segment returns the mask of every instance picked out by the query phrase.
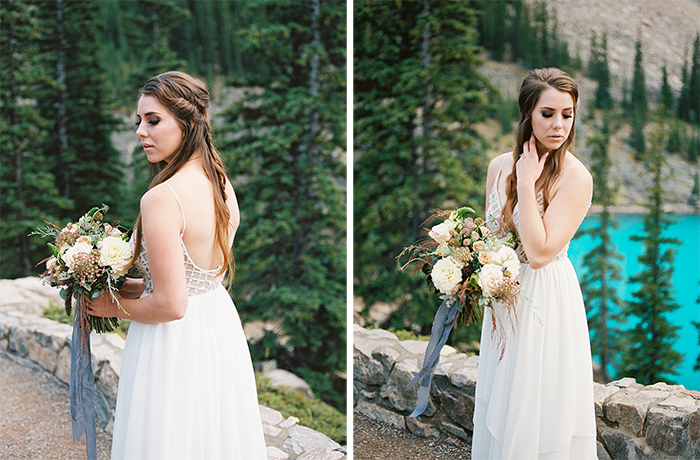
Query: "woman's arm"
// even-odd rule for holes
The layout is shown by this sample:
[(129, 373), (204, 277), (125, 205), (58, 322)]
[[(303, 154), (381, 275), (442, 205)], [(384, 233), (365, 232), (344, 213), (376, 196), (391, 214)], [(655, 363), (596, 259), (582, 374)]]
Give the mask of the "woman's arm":
[(121, 306), (128, 314), (121, 311), (110, 296), (103, 295), (95, 301), (89, 302), (92, 314), (96, 316), (117, 317), (153, 324), (181, 319), (184, 315), (188, 304), (183, 254), (180, 237), (183, 225), (179, 207), (174, 196), (167, 186), (162, 184), (148, 191), (141, 200), (143, 237), (146, 244), (150, 272), (153, 285), (153, 293), (140, 299), (129, 299), (117, 294)]
[(516, 166), (518, 177), (517, 189), (519, 212), (519, 235), (529, 262), (532, 268), (537, 269), (546, 266), (562, 249), (573, 236), (585, 217), (591, 201), (593, 185), (591, 175), (582, 164), (578, 163), (565, 171), (560, 178), (558, 188), (545, 213), (544, 218), (540, 216), (536, 197), (535, 184), (543, 170), (547, 154), (538, 159), (534, 137), (525, 145), (524, 151)]

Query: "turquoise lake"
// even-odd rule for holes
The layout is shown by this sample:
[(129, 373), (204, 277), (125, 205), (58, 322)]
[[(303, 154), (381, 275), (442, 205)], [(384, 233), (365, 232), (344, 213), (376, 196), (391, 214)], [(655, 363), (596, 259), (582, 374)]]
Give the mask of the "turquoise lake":
[[(673, 347), (685, 356), (679, 370), (679, 374), (669, 379), (684, 385), (687, 389), (700, 390), (700, 372), (693, 371), (693, 366), (700, 352), (697, 330), (690, 321), (700, 321), (700, 305), (696, 302), (700, 295), (700, 215), (674, 215), (671, 219), (675, 222), (667, 229), (666, 237), (679, 239), (683, 243), (677, 247), (674, 264), (673, 281), (676, 302), (680, 305), (679, 309), (668, 314), (667, 318), (674, 324), (682, 327), (678, 331), (680, 336)], [(640, 271), (640, 265), (637, 259), (642, 249), (641, 242), (634, 242), (629, 239), (633, 235), (643, 235), (643, 215), (616, 215), (615, 219), (620, 226), (612, 231), (613, 240), (619, 253), (623, 254), (625, 259), (620, 265), (623, 280), (617, 285), (621, 299), (629, 301), (640, 285), (627, 282), (628, 278)], [(583, 256), (599, 243), (586, 235), (576, 237), (571, 243), (569, 254), (580, 280), (586, 270), (583, 264)], [(589, 215), (583, 222), (581, 229), (597, 226), (600, 218), (596, 215)]]

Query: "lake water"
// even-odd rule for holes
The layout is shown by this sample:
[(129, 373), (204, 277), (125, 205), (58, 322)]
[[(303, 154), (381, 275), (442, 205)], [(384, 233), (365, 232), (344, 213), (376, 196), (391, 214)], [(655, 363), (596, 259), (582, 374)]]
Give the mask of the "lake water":
[[(679, 335), (674, 348), (685, 356), (677, 376), (670, 377), (690, 390), (700, 390), (700, 372), (693, 371), (693, 366), (700, 352), (697, 330), (690, 321), (700, 321), (700, 305), (696, 302), (700, 294), (700, 215), (674, 215), (674, 222), (668, 229), (664, 236), (681, 240), (682, 244), (676, 247), (676, 254), (674, 263), (673, 282), (676, 302), (680, 305), (679, 309), (668, 314), (668, 318), (672, 323), (682, 327), (678, 331)], [(619, 227), (611, 231), (616, 250), (626, 258), (620, 265), (623, 280), (618, 285), (620, 297), (627, 301), (632, 300), (632, 293), (638, 289), (639, 285), (626, 282), (628, 278), (640, 271), (640, 265), (637, 259), (642, 249), (641, 242), (634, 242), (629, 239), (633, 235), (643, 235), (643, 215), (616, 215), (615, 220), (619, 223)], [(581, 280), (585, 270), (582, 258), (599, 242), (586, 235), (574, 239), (569, 250), (569, 256)], [(581, 225), (582, 230), (599, 225), (599, 216), (590, 214)]]

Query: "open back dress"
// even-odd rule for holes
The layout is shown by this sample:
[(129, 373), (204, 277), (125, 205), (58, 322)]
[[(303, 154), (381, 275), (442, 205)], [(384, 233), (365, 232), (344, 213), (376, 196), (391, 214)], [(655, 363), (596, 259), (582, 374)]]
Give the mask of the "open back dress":
[[(121, 368), (113, 434), (112, 460), (165, 459), (202, 459), (265, 460), (267, 456), (257, 398), (252, 362), (238, 313), (216, 270), (205, 270), (194, 264), (180, 235), (187, 279), (188, 304), (185, 316), (180, 320), (157, 324), (146, 324), (132, 321), (127, 336)], [(153, 291), (145, 244), (136, 264), (144, 279), (144, 297)], [(185, 217), (183, 212), (183, 235), (185, 230)]]

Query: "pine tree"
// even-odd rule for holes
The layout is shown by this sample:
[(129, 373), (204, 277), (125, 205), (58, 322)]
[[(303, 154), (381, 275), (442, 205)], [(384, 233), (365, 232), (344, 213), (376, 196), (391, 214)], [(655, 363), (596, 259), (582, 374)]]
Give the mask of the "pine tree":
[(623, 256), (617, 251), (611, 236), (611, 230), (618, 227), (610, 208), (614, 205), (617, 187), (610, 184), (610, 170), (612, 163), (609, 154), (610, 134), (605, 120), (599, 132), (595, 133), (590, 141), (593, 148), (592, 157), (592, 171), (595, 186), (593, 201), (602, 205), (599, 225), (587, 231), (592, 237), (598, 239), (599, 243), (584, 256), (586, 271), (581, 280), (581, 286), (588, 312), (589, 329), (591, 333), (592, 354), (598, 357), (601, 367), (601, 380), (610, 381), (608, 369), (617, 367), (617, 360), (622, 348), (620, 326), (623, 321), (621, 314), (623, 302), (617, 294), (614, 284), (622, 279), (620, 265)]
[[(49, 2), (41, 2), (41, 20), (47, 36), (42, 45), (42, 51), (53, 58), (48, 59), (56, 85), (40, 102), (41, 111), (56, 121), (56, 125), (45, 141), (43, 147), (43, 156), (52, 161), (55, 169), (57, 187), (62, 198), (71, 202), (72, 206), (63, 212), (61, 218), (74, 219), (94, 206), (104, 203), (117, 208), (123, 203), (121, 195), (123, 172), (118, 153), (111, 144), (110, 136), (116, 121), (108, 114), (107, 97), (101, 51), (99, 43), (100, 24), (98, 20), (98, 2), (94, 0), (77, 2), (56, 0)], [(116, 209), (113, 215), (117, 219), (118, 213)]]
[[(652, 384), (661, 380), (669, 382), (671, 375), (677, 375), (677, 370), (683, 358), (682, 354), (673, 349), (673, 345), (678, 336), (679, 327), (670, 323), (666, 315), (680, 307), (675, 301), (672, 282), (675, 248), (681, 241), (664, 236), (671, 222), (662, 208), (665, 193), (662, 186), (663, 170), (665, 159), (664, 155), (652, 154), (647, 156), (647, 161), (652, 178), (652, 184), (647, 201), (649, 210), (644, 219), (644, 234), (631, 236), (631, 240), (642, 243), (642, 252), (639, 257), (641, 271), (632, 276), (629, 281), (639, 286), (633, 294), (633, 299), (628, 302), (624, 310), (625, 315), (633, 326), (627, 333), (628, 344), (621, 356), (620, 376), (633, 376), (641, 384)], [(662, 133), (655, 133), (653, 152), (660, 151)]]
[(644, 129), (647, 119), (648, 111), (648, 107), (645, 78), (643, 63), (643, 56), (641, 38), (641, 34), (636, 43), (636, 49), (634, 63), (634, 70), (631, 88), (629, 104), (629, 116), (631, 120), (632, 133), (629, 141), (631, 146), (637, 153), (636, 158), (640, 160), (646, 150), (645, 144)]
[(605, 110), (612, 108), (612, 98), (610, 94), (610, 72), (608, 64), (607, 51), (607, 33), (604, 33), (600, 42), (597, 42), (595, 34), (592, 35), (591, 42), (591, 54), (588, 71), (598, 84), (595, 95), (594, 107)]
[(503, 37), (506, 31), (507, 5), (506, 1), (499, 1), (481, 0), (478, 5), (482, 13), (479, 18), (479, 23), (481, 42), (485, 49), (490, 51), (492, 60), (501, 61), (504, 59), (505, 49), (505, 41)]
[(346, 116), (345, 77), (345, 4), (309, 0), (304, 2), (284, 1), (258, 1), (248, 5), (266, 20), (250, 24), (241, 33), (246, 38), (244, 51), (258, 60), (257, 70), (246, 77), (250, 85), (255, 87), (244, 101), (227, 113), (231, 123), (219, 135), (240, 206), (242, 222), (235, 246), (237, 266), (234, 296), (243, 318), (274, 322), (279, 326), (279, 336), (289, 338), (286, 343), (265, 339), (251, 345), (254, 359), (264, 359), (267, 353), (276, 358), (280, 366), (301, 375), (323, 399), (344, 411), (345, 406), (346, 308), (345, 120)]
[(53, 163), (42, 156), (41, 145), (53, 123), (38, 108), (37, 102), (51, 84), (44, 61), (40, 56), (39, 41), (42, 31), (35, 9), (27, 1), (9, 0), (3, 2), (0, 8), (0, 91), (0, 169), (0, 278), (11, 278), (30, 275), (42, 271), (43, 267), (35, 268), (36, 263), (47, 256), (45, 242), (38, 238), (27, 238), (28, 234), (43, 224), (43, 219), (55, 220), (61, 209), (67, 206), (66, 201), (60, 199), (52, 172)]
[(364, 300), (366, 314), (375, 302), (397, 303), (398, 307), (383, 326), (401, 328), (417, 325), (423, 334), (430, 331), (436, 298), (420, 276), (413, 276), (397, 271), (395, 257), (407, 246), (426, 235), (423, 223), (434, 209), (466, 205), (483, 210), (483, 184), (487, 163), (482, 142), (471, 127), (482, 115), (485, 103), (485, 83), (477, 72), (479, 48), (475, 44), (476, 13), (465, 2), (357, 1), (355, 5), (355, 123), (354, 238), (355, 294)]
[(665, 115), (669, 115), (672, 113), (675, 106), (675, 101), (672, 89), (668, 81), (668, 75), (666, 66), (664, 65), (662, 69), (662, 84), (660, 93), (659, 104), (661, 106), (661, 110)]

